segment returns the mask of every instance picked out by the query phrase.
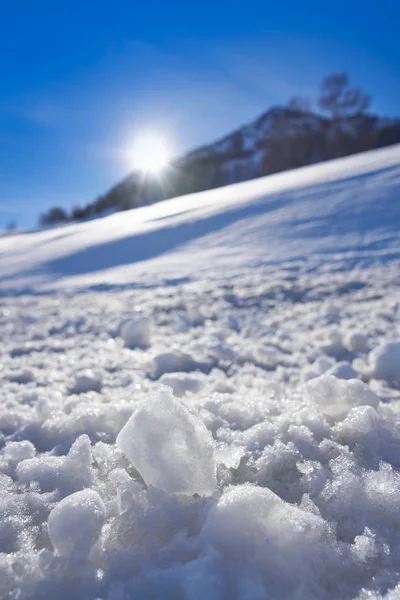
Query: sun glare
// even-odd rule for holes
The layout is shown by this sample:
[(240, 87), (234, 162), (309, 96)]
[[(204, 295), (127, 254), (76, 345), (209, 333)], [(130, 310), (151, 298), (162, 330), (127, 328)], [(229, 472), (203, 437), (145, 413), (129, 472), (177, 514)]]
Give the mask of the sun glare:
[(131, 157), (132, 155), (133, 168), (145, 172), (156, 174), (160, 173), (168, 164), (170, 157), (170, 153), (162, 139), (152, 134), (144, 134), (137, 137), (134, 142)]

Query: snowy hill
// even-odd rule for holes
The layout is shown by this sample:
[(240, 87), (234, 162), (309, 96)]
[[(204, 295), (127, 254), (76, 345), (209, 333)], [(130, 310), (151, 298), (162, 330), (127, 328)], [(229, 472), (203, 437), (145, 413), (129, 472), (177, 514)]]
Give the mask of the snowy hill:
[[(216, 188), (287, 170), (390, 145), (400, 143), (400, 120), (391, 120), (365, 114), (333, 119), (328, 119), (314, 113), (282, 107), (274, 107), (250, 123), (234, 131), (216, 142), (187, 153), (174, 161), (163, 173), (161, 179), (135, 171), (96, 200), (82, 208), (74, 208), (70, 218), (74, 221), (102, 216), (111, 212), (144, 206), (166, 199)], [(43, 223), (52, 224), (67, 220), (67, 215), (62, 209), (57, 208), (42, 217)]]
[(0, 239), (0, 290), (47, 289), (104, 285), (120, 285), (162, 278), (193, 277), (206, 272), (212, 263), (219, 272), (256, 264), (269, 264), (297, 260), (307, 272), (319, 263), (344, 262), (368, 264), (375, 260), (398, 259), (400, 246), (400, 203), (398, 199), (398, 188), (400, 173), (400, 145), (389, 148), (358, 155), (219, 189), (170, 200), (151, 206), (116, 214), (94, 221)]
[(0, 238), (0, 600), (206, 600), (396, 600), (400, 589), (400, 146), (395, 146), (181, 198), (91, 221)]

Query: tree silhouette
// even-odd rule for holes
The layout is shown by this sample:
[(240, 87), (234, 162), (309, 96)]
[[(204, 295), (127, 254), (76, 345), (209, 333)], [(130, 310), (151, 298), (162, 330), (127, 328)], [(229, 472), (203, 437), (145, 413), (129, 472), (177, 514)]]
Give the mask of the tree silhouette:
[(52, 225), (68, 221), (68, 216), (66, 212), (63, 208), (55, 207), (50, 209), (47, 213), (42, 214), (40, 217), (39, 222), (41, 226), (45, 226)]
[(323, 79), (320, 87), (321, 95), (318, 100), (318, 105), (323, 112), (330, 113), (333, 119), (349, 117), (363, 114), (368, 109), (371, 100), (369, 95), (365, 94), (360, 88), (351, 88), (349, 78), (346, 73), (333, 73)]

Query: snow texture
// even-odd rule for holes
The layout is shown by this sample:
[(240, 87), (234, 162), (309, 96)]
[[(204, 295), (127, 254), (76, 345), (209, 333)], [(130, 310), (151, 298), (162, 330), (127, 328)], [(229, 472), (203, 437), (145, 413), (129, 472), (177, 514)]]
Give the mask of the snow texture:
[(85, 223), (0, 238), (0, 562), (0, 600), (140, 600), (172, 598), (176, 600), (279, 600), (396, 599), (400, 592), (400, 263), (400, 148), (395, 147), (171, 201)]

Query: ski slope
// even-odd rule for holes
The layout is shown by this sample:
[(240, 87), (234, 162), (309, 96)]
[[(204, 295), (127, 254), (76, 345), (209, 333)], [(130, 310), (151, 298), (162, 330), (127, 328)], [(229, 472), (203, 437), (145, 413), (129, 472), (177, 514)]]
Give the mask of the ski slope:
[(121, 285), (164, 278), (209, 276), (209, 265), (214, 264), (213, 273), (245, 268), (250, 265), (273, 264), (296, 260), (303, 262), (307, 270), (322, 262), (369, 263), (374, 260), (399, 259), (399, 240), (400, 204), (398, 200), (398, 187), (400, 175), (400, 146), (395, 146), (387, 149), (375, 151), (184, 197), (82, 223), (0, 239), (0, 290), (49, 290), (63, 288), (84, 288), (100, 285)]
[(23, 600), (267, 600), (399, 599), (400, 593), (400, 146), (396, 146), (198, 194), (78, 224), (0, 238), (0, 599)]

